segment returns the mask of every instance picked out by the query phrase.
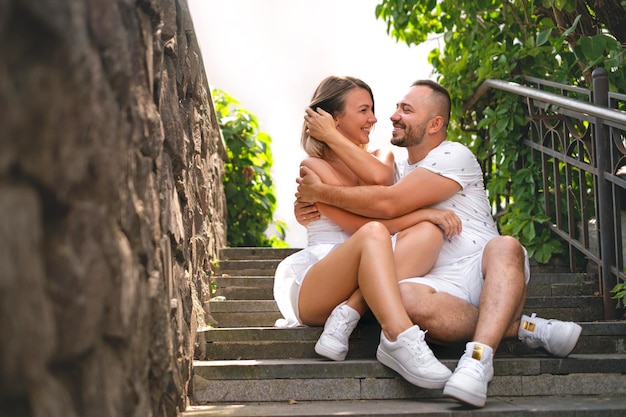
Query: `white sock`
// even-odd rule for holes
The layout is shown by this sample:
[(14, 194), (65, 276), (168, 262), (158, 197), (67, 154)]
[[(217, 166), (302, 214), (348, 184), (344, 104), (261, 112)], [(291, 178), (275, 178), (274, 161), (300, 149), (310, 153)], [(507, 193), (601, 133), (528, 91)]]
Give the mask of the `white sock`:
[(346, 301), (342, 302), (344, 303), (339, 304), (338, 308), (341, 307), (346, 311), (347, 311), (349, 319), (359, 319), (362, 317), (361, 316), (357, 310), (348, 305)]

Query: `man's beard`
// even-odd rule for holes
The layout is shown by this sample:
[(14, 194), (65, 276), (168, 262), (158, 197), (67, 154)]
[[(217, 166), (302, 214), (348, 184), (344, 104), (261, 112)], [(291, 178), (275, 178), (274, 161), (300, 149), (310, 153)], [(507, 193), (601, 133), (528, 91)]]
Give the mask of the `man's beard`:
[(418, 145), (422, 142), (425, 135), (426, 127), (426, 123), (422, 123), (415, 125), (406, 127), (408, 126), (399, 123), (394, 125), (394, 127), (399, 127), (404, 129), (404, 136), (396, 138), (392, 136), (391, 140), (391, 144), (400, 147), (412, 147)]

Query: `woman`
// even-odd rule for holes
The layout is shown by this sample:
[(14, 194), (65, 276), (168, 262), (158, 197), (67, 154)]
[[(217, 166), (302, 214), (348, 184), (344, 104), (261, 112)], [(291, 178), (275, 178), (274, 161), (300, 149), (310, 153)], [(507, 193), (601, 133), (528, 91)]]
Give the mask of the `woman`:
[[(376, 357), (384, 364), (395, 370), (411, 383), (426, 388), (442, 388), (451, 372), (435, 358), (424, 339), (424, 332), (412, 323), (402, 304), (390, 235), (409, 227), (416, 242), (422, 241), (424, 250), (415, 254), (416, 277), (428, 271), (436, 261), (443, 239), (443, 233), (436, 224), (455, 224), (447, 233), (453, 235), (461, 223), (452, 212), (424, 209), (395, 219), (373, 221), (327, 205), (317, 204), (321, 217), (307, 225), (308, 243), (306, 248), (282, 261), (276, 271), (274, 293), (278, 305), (285, 319), (276, 325), (295, 325), (324, 326), (324, 330), (316, 346), (316, 352), (334, 360), (343, 360), (347, 354), (349, 337), (364, 312), (370, 309), (381, 326), (381, 340)], [(350, 146), (365, 147), (369, 141), (369, 132), (376, 122), (373, 95), (368, 85), (356, 78), (331, 76), (322, 81), (314, 93), (309, 109), (320, 108), (333, 115), (337, 129), (352, 142)], [(394, 165), (392, 153), (388, 151), (360, 152), (358, 161), (350, 161), (349, 165), (338, 158), (325, 143), (317, 140), (308, 134), (305, 121), (301, 139), (303, 148), (309, 156), (300, 164), (313, 170), (324, 182), (336, 185), (391, 184), (394, 179)]]

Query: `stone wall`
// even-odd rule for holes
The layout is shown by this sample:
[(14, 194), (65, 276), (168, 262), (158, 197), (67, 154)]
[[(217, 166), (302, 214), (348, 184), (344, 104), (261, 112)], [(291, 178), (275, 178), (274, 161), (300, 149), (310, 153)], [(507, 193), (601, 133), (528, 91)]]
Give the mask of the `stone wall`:
[(209, 313), (202, 310), (209, 296), (207, 283), (218, 248), (225, 246), (225, 203), (222, 181), (225, 154), (186, 0), (0, 0), (0, 181), (0, 416), (92, 417), (175, 416), (186, 407), (197, 325), (203, 325)]

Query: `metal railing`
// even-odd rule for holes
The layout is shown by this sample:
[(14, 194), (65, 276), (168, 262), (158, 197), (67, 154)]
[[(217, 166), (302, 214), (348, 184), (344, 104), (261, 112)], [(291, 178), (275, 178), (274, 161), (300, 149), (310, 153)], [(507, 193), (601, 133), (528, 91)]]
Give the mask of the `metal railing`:
[(593, 72), (593, 91), (533, 78), (525, 78), (525, 85), (499, 80), (488, 80), (483, 83), (464, 110), (469, 110), (487, 90), (494, 89), (517, 95), (525, 103), (529, 120), (527, 137), (523, 141), (524, 146), (530, 147), (531, 159), (541, 162), (545, 212), (552, 220), (549, 226), (554, 233), (566, 241), (569, 247), (570, 267), (574, 271), (577, 252), (585, 257), (589, 266), (597, 267), (601, 292), (604, 299), (604, 318), (608, 320), (615, 319), (618, 313), (616, 300), (612, 298), (611, 290), (617, 283), (626, 281), (624, 246), (626, 230), (626, 108), (626, 95), (608, 91), (608, 80), (606, 71), (600, 67)]

